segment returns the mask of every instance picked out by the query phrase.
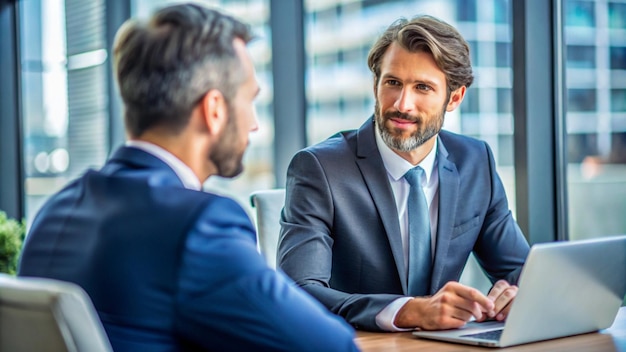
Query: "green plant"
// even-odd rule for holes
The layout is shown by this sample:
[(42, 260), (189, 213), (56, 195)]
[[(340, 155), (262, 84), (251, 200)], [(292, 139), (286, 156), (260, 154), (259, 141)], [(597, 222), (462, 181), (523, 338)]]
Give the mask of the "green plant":
[(7, 273), (12, 275), (16, 275), (18, 260), (24, 239), (26, 230), (26, 226), (24, 220), (18, 221), (7, 217), (5, 212), (0, 211), (0, 272)]

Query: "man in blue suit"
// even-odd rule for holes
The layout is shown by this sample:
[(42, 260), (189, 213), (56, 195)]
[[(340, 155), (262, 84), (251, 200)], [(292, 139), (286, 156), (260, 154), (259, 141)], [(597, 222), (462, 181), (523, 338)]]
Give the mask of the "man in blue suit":
[(177, 5), (159, 10), (147, 22), (129, 21), (118, 32), (114, 46), (115, 72), (125, 107), (125, 121), (129, 141), (115, 153), (100, 171), (89, 171), (49, 199), (34, 220), (20, 262), (19, 275), (46, 277), (74, 282), (83, 287), (92, 299), (115, 351), (254, 351), (273, 350), (296, 351), (356, 351), (352, 328), (298, 288), (286, 276), (269, 268), (257, 250), (253, 225), (243, 209), (231, 199), (201, 191), (201, 183), (212, 175), (231, 177), (242, 172), (241, 160), (248, 143), (248, 134), (258, 128), (253, 103), (259, 91), (252, 62), (245, 45), (252, 37), (247, 26), (218, 12), (194, 5)]
[[(343, 132), (296, 153), (287, 171), (286, 203), (282, 215), (282, 226), (277, 260), (281, 269), (331, 310), (359, 329), (379, 331), (395, 331), (414, 328), (441, 329), (460, 327), (473, 318), (504, 320), (517, 291), (516, 283), (530, 247), (510, 213), (502, 183), (496, 172), (493, 155), (487, 143), (442, 130), (445, 112), (458, 108), (473, 79), (468, 45), (455, 28), (428, 15), (410, 20), (399, 20), (392, 24), (374, 45), (369, 54), (368, 63), (374, 77), (375, 112), (358, 130)], [(471, 251), (494, 284), (487, 296), (457, 282)], [(405, 174), (417, 166), (426, 177), (411, 187)], [(421, 212), (409, 211), (412, 202), (419, 208), (419, 197), (423, 198)]]

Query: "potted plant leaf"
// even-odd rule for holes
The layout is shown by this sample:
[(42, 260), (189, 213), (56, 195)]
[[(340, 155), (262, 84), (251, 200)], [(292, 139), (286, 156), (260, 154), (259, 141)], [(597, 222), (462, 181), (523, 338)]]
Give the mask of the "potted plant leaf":
[(18, 260), (25, 236), (26, 228), (24, 220), (18, 221), (14, 219), (8, 218), (5, 212), (0, 211), (0, 272), (12, 275), (16, 275)]

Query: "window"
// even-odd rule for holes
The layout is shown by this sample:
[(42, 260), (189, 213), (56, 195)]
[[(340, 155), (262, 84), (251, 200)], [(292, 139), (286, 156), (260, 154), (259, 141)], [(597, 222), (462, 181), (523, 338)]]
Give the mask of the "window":
[(507, 117), (512, 117), (511, 112), (512, 114), (512, 98), (510, 89), (502, 88), (497, 88), (497, 112), (499, 113), (508, 114)]
[(511, 59), (511, 47), (510, 43), (506, 42), (507, 43), (495, 43), (496, 49), (496, 53), (495, 58), (497, 67), (511, 67), (512, 64)]
[(30, 220), (48, 196), (57, 191), (70, 180), (78, 176), (87, 168), (101, 166), (108, 155), (108, 108), (106, 74), (107, 55), (105, 33), (105, 12), (103, 0), (84, 2), (57, 0), (41, 1), (25, 0), (19, 2), (20, 43), (23, 125), (24, 136), (23, 141), (25, 180), (25, 216)]
[(476, 0), (457, 0), (458, 15), (457, 16), (459, 21), (464, 21), (475, 22), (477, 19)]
[[(623, 34), (624, 3), (582, 1), (566, 0), (565, 39), (567, 46), (567, 81), (568, 89), (566, 122), (567, 128), (568, 161), (567, 172), (569, 234), (571, 240), (626, 233), (626, 220), (623, 215), (626, 211), (626, 145), (625, 141), (626, 131), (626, 85), (622, 70), (626, 69), (626, 38)], [(594, 26), (598, 28), (607, 28), (612, 39), (609, 43), (601, 37), (583, 35), (578, 26)], [(608, 18), (601, 15), (609, 13)]]
[(596, 67), (596, 53), (595, 46), (585, 45), (567, 45), (567, 68), (579, 68), (592, 69)]
[(616, 112), (626, 112), (626, 89), (615, 89), (611, 90), (611, 111)]
[(626, 3), (620, 2), (609, 2), (608, 7), (609, 23), (609, 27), (611, 28), (624, 30), (626, 27)]
[(594, 89), (575, 89), (568, 89), (568, 112), (589, 112), (596, 111), (597, 107), (596, 90)]
[(577, 27), (596, 27), (595, 16), (595, 5), (594, 1), (582, 0), (565, 0), (566, 18), (566, 26)]
[(610, 68), (616, 70), (626, 70), (626, 45), (622, 42), (621, 46), (614, 46), (610, 47), (609, 51), (610, 59)]

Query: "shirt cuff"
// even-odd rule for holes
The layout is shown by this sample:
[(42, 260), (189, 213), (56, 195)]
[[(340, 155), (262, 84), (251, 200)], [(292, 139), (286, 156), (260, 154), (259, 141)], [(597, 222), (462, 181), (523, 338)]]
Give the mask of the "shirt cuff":
[(395, 300), (388, 305), (376, 315), (376, 323), (379, 328), (385, 331), (395, 332), (404, 331), (410, 331), (414, 328), (399, 328), (394, 325), (395, 318), (400, 309), (409, 301), (414, 297), (403, 297)]

